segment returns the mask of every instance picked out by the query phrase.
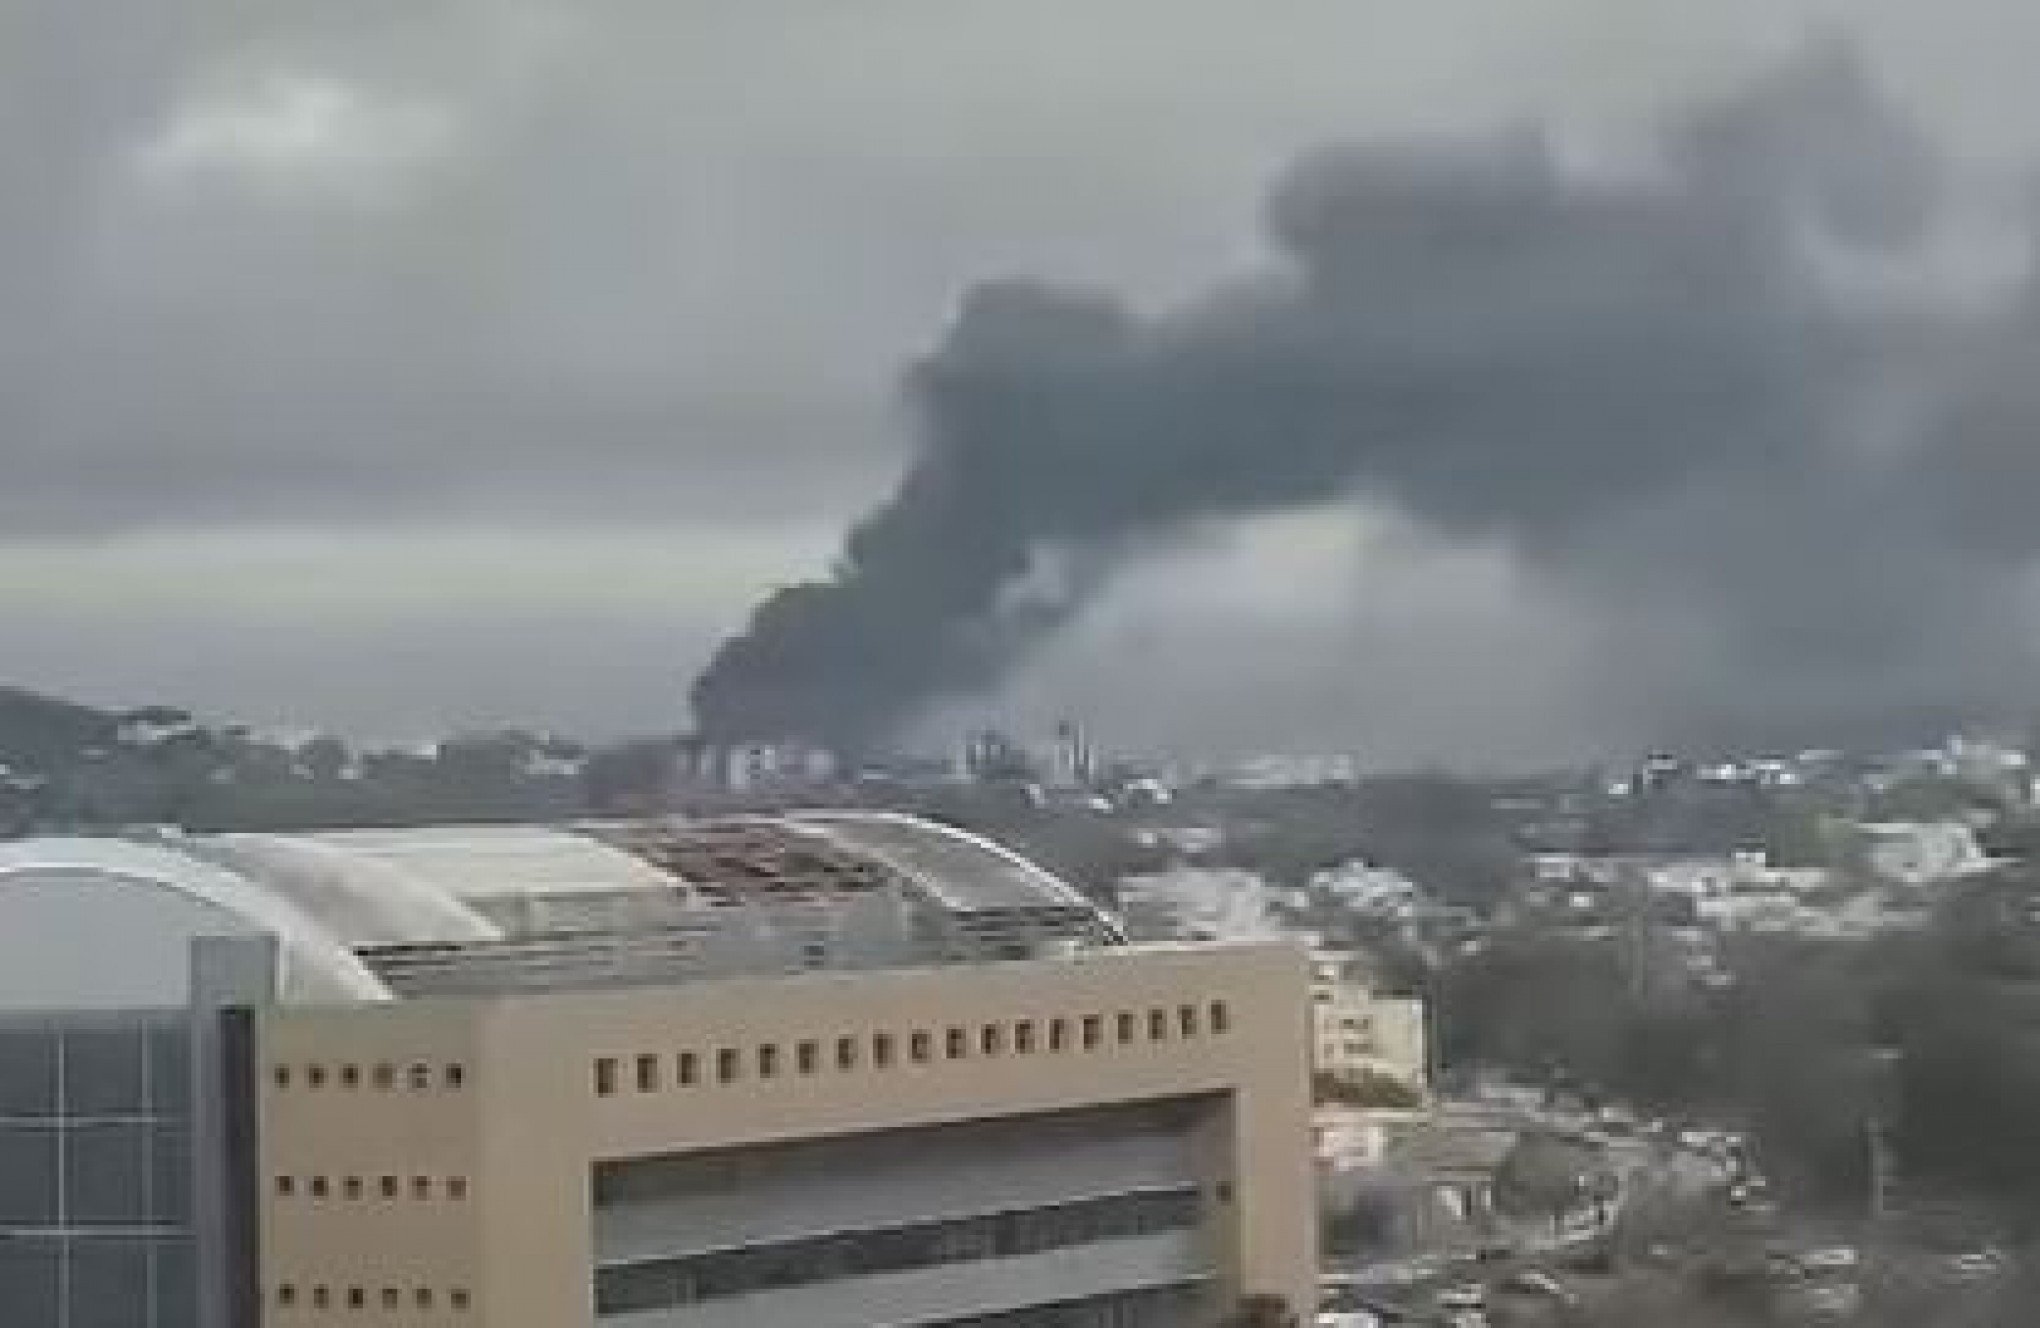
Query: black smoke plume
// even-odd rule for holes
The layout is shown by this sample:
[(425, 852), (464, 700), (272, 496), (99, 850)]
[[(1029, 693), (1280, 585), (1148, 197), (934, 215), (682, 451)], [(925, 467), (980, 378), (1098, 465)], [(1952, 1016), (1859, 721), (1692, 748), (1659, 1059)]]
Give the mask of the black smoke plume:
[(1265, 209), (1272, 269), (1160, 319), (1142, 319), (1107, 295), (1024, 280), (970, 290), (941, 344), (908, 374), (920, 449), (896, 492), (852, 531), (829, 577), (775, 592), (713, 658), (692, 692), (699, 725), (712, 738), (807, 737), (854, 750), (897, 730), (937, 700), (993, 687), (1148, 542), (1191, 523), (1366, 497), (1449, 535), (1501, 543), (1539, 574), (1613, 612), (1670, 625), (1691, 644), (1660, 656), (1667, 721), (1726, 731), (2009, 699), (2026, 659), (2018, 627), (2018, 579), (2040, 542), (2034, 521), (2037, 300), (2008, 312), (1954, 314), (1916, 275), (1948, 212), (1944, 164), (1842, 46), (1817, 45), (1719, 102), (1662, 124), (1633, 159), (1583, 168), (1541, 133), (1341, 147), (1307, 156), (1279, 181)]

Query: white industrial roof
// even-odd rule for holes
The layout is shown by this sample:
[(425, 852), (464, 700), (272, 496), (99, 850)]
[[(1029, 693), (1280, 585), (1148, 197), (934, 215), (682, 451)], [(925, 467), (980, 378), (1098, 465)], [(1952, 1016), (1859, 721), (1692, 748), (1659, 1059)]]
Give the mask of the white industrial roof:
[[(388, 1000), (392, 995), (364, 954), (408, 947), (470, 947), (566, 933), (643, 934), (704, 913), (856, 893), (877, 881), (955, 917), (1094, 912), (1079, 891), (1024, 858), (975, 835), (911, 817), (877, 812), (829, 812), (705, 822), (655, 821), (565, 827), (463, 826), (308, 833), (43, 838), (0, 843), (0, 970), (14, 964), (16, 979), (0, 983), (0, 1008), (34, 1002), (38, 953), (86, 952), (101, 938), (68, 932), (119, 930), (123, 913), (132, 918), (132, 936), (102, 938), (107, 946), (155, 947), (165, 972), (194, 936), (226, 930), (266, 932), (279, 938), (285, 1000)], [(51, 987), (75, 995), (81, 981), (73, 974)]]

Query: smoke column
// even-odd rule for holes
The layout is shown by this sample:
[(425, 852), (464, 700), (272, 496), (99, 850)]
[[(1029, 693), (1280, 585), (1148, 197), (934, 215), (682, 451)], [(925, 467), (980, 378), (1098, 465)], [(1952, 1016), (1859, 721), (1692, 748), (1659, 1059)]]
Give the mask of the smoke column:
[(1306, 156), (1278, 181), (1265, 206), (1270, 270), (1158, 319), (1140, 319), (1108, 295), (1032, 281), (993, 282), (967, 292), (941, 343), (906, 375), (919, 429), (917, 456), (889, 500), (854, 526), (829, 576), (773, 593), (697, 678), (692, 697), (702, 732), (714, 738), (810, 737), (853, 751), (893, 733), (938, 700), (992, 688), (1148, 543), (1190, 523), (1367, 497), (1447, 535), (1501, 542), (1540, 574), (1613, 612), (1673, 605), (1709, 647), (1709, 677), (1681, 679), (1683, 721), (1734, 726), (2006, 700), (2026, 662), (2019, 595), (2040, 527), (2024, 517), (2040, 464), (2033, 444), (2040, 299), (1958, 314), (1910, 274), (1942, 224), (1949, 194), (1941, 161), (1842, 45), (1814, 45), (1731, 96), (1659, 125), (1650, 151), (1620, 170), (1580, 171), (1538, 133), (1338, 147)]

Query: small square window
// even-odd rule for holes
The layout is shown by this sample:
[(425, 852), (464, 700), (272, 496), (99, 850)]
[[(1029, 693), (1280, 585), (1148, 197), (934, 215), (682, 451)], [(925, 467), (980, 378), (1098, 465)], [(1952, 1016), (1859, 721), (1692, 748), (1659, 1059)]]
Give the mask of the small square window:
[[(615, 1095), (618, 1088), (619, 1064), (615, 1058), (605, 1057), (597, 1060), (594, 1065), (594, 1086), (596, 1095), (606, 1097)], [(383, 1069), (388, 1067), (378, 1067), (379, 1073)]]
[(1083, 1049), (1090, 1050), (1097, 1048), (1102, 1040), (1103, 1028), (1102, 1016), (1096, 1015), (1083, 1016), (1081, 1023), (1081, 1038)]
[(694, 1051), (684, 1051), (677, 1054), (676, 1061), (676, 1081), (683, 1086), (693, 1086), (699, 1081), (699, 1057)]
[(409, 1088), (414, 1091), (428, 1091), (432, 1085), (432, 1072), (430, 1067), (422, 1063), (414, 1063), (408, 1068), (407, 1077)]
[(413, 1199), (421, 1201), (430, 1200), (432, 1192), (432, 1185), (431, 1178), (424, 1176), (414, 1176), (411, 1185)]
[(286, 1175), (280, 1175), (275, 1178), (275, 1192), (280, 1197), (290, 1197), (294, 1196), (296, 1189), (294, 1176)]
[(1226, 1034), (1230, 1028), (1230, 1011), (1226, 1002), (1214, 1000), (1210, 1004), (1208, 1010), (1208, 1024), (1210, 1032), (1215, 1035)]
[(1062, 1052), (1068, 1049), (1070, 1028), (1068, 1019), (1058, 1017), (1051, 1020), (1049, 1024), (1048, 1044), (1050, 1052)]
[(812, 1039), (799, 1041), (796, 1047), (796, 1064), (799, 1075), (813, 1075), (818, 1071), (820, 1057), (819, 1043)]
[(1168, 1037), (1169, 1027), (1167, 1012), (1160, 1008), (1153, 1008), (1148, 1013), (1147, 1026), (1149, 1040), (1164, 1040)]
[(917, 1030), (910, 1035), (910, 1058), (917, 1063), (925, 1063), (932, 1058), (933, 1041), (932, 1034), (924, 1030)]
[(717, 1051), (717, 1080), (722, 1083), (729, 1083), (738, 1080), (741, 1075), (741, 1053), (735, 1048), (724, 1048)]
[(310, 1196), (316, 1199), (323, 1199), (329, 1196), (330, 1188), (329, 1182), (327, 1177), (320, 1175), (311, 1178), (309, 1186)]
[(355, 1176), (347, 1176), (343, 1182), (343, 1192), (345, 1199), (360, 1201), (364, 1196), (364, 1183), (361, 1177)]
[(836, 1065), (839, 1070), (848, 1071), (856, 1068), (858, 1061), (856, 1038), (848, 1036), (840, 1036), (836, 1043)]
[(346, 1302), (348, 1308), (357, 1310), (365, 1308), (366, 1302), (366, 1291), (360, 1287), (349, 1287), (346, 1294)]
[(444, 1077), (447, 1088), (453, 1090), (459, 1090), (465, 1086), (466, 1078), (466, 1071), (463, 1065), (456, 1063), (445, 1066)]
[(297, 1293), (294, 1284), (282, 1284), (277, 1287), (276, 1296), (277, 1302), (280, 1306), (287, 1307), (295, 1306), (297, 1299)]
[(342, 1066), (340, 1072), (340, 1082), (343, 1088), (354, 1089), (359, 1087), (361, 1080), (361, 1072), (359, 1066), (350, 1063)]
[(419, 1310), (428, 1310), (432, 1307), (434, 1298), (431, 1289), (422, 1287), (417, 1289), (414, 1294), (414, 1303)]
[(465, 1312), (471, 1307), (471, 1294), (465, 1289), (455, 1289), (450, 1294), (449, 1300), (452, 1308), (458, 1312)]
[(467, 1199), (469, 1191), (469, 1183), (466, 1177), (455, 1176), (447, 1178), (446, 1185), (446, 1192), (449, 1199), (455, 1201), (463, 1201)]
[(323, 1309), (329, 1307), (331, 1302), (331, 1292), (327, 1286), (316, 1286), (312, 1289), (311, 1300), (314, 1307)]
[(380, 1294), (380, 1302), (383, 1309), (393, 1312), (401, 1307), (401, 1295), (398, 1289), (391, 1287), (385, 1287)]
[(292, 1078), (292, 1072), (290, 1067), (286, 1065), (276, 1065), (272, 1072), (272, 1079), (274, 1086), (278, 1089), (287, 1089), (291, 1086)]
[(874, 1067), (882, 1069), (890, 1068), (894, 1060), (894, 1036), (889, 1033), (876, 1033), (872, 1039), (872, 1050)]
[(1013, 1039), (1015, 1051), (1020, 1054), (1031, 1054), (1035, 1049), (1036, 1030), (1033, 1020), (1019, 1020), (1014, 1024)]
[(1122, 1011), (1117, 1014), (1116, 1019), (1117, 1040), (1122, 1044), (1128, 1044), (1134, 1041), (1137, 1029), (1137, 1021), (1134, 1013)]
[(382, 1063), (375, 1066), (372, 1073), (374, 1087), (380, 1090), (388, 1090), (393, 1088), (395, 1083), (395, 1070), (393, 1066), (387, 1063)]
[(780, 1048), (775, 1044), (763, 1044), (757, 1050), (757, 1065), (758, 1073), (761, 1078), (773, 1078), (778, 1075), (780, 1067)]
[(948, 1059), (964, 1059), (968, 1053), (968, 1034), (966, 1029), (958, 1026), (953, 1026), (947, 1029), (945, 1036), (945, 1053)]
[(979, 1038), (981, 1054), (989, 1056), (1000, 1054), (1003, 1046), (1003, 1033), (1000, 1025), (993, 1023), (981, 1026)]
[(1180, 1035), (1186, 1038), (1196, 1036), (1198, 1029), (1198, 1015), (1195, 1005), (1186, 1004), (1178, 1008), (1178, 1028)]
[(641, 1093), (651, 1093), (659, 1090), (659, 1057), (646, 1054), (637, 1056), (635, 1062), (635, 1081), (637, 1091)]
[(383, 1198), (392, 1200), (398, 1197), (400, 1189), (399, 1179), (393, 1175), (383, 1175), (379, 1181), (379, 1190)]
[(317, 1089), (325, 1087), (327, 1077), (327, 1072), (325, 1066), (316, 1064), (309, 1067), (307, 1071), (307, 1083), (310, 1088)]

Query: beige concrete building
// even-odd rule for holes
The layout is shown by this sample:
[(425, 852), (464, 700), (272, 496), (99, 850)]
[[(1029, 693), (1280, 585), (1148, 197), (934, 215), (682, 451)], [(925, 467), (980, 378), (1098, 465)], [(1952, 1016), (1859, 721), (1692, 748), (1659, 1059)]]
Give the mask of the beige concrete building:
[[(1283, 945), (1131, 947), (1071, 888), (983, 840), (907, 818), (846, 814), (697, 824), (476, 829), (167, 841), (35, 841), (0, 852), (0, 967), (33, 963), (23, 936), (103, 924), (124, 891), (146, 906), (148, 935), (108, 1005), (136, 1008), (135, 983), (177, 972), (176, 949), (197, 946), (179, 989), (154, 992), (159, 1022), (183, 1007), (192, 1082), (226, 1088), (190, 1096), (190, 1204), (159, 1223), (193, 1308), (134, 1319), (137, 1328), (470, 1324), (485, 1328), (1176, 1328), (1211, 1323), (1246, 1293), (1312, 1303), (1315, 1269), (1306, 956)], [(8, 1224), (9, 1153), (0, 1131), (0, 1233), (49, 1244), (49, 1265), (0, 1266), (0, 1293), (52, 1308), (8, 1328), (73, 1328), (74, 1214)], [(75, 1040), (82, 990), (57, 1009), (5, 990), (20, 1039)], [(9, 1062), (9, 1023), (0, 1017), (0, 1070)]]
[(1419, 998), (1381, 995), (1373, 990), (1363, 965), (1350, 956), (1321, 952), (1311, 958), (1312, 1053), (1315, 1072), (1352, 1082), (1377, 1074), (1407, 1086), (1421, 1096), (1428, 1096), (1429, 1062), (1427, 1022), (1424, 1004)]

